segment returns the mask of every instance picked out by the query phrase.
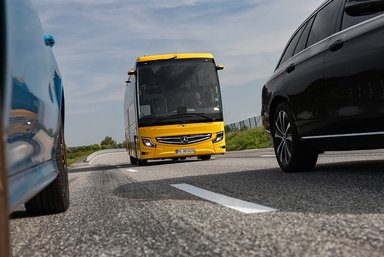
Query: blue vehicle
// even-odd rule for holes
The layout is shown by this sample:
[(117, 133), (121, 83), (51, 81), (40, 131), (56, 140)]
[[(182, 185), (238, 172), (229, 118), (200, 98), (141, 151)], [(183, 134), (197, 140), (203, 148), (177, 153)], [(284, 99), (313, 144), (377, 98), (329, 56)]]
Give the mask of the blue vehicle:
[(52, 51), (52, 47), (55, 43), (52, 36), (44, 36), (42, 28), (37, 12), (29, 0), (0, 0), (0, 42), (1, 68), (0, 77), (0, 126), (1, 130), (0, 151), (0, 226), (0, 257), (6, 250), (2, 243), (6, 241), (7, 216), (18, 206), (24, 203), (27, 212), (34, 215), (56, 213), (65, 211), (69, 206), (69, 199), (68, 176), (66, 162), (64, 135), (64, 93), (59, 70)]

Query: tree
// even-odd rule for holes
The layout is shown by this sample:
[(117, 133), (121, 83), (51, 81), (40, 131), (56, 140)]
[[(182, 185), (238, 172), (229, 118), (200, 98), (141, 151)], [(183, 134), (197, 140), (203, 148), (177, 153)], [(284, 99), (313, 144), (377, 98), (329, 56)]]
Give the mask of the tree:
[(118, 144), (118, 148), (127, 148), (127, 143), (125, 139), (123, 142)]
[(102, 150), (103, 149), (110, 149), (117, 148), (117, 143), (112, 137), (108, 136), (106, 136), (104, 140), (102, 140), (100, 144)]

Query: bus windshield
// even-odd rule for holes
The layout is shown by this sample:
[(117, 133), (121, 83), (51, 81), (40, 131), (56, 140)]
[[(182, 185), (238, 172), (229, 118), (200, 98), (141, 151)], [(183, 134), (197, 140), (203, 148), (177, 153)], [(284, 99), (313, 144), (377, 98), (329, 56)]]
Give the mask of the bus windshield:
[(177, 59), (173, 59), (142, 62), (137, 63), (137, 77), (139, 112), (139, 125), (144, 126), (180, 123), (219, 121), (223, 120), (221, 99), (219, 83), (215, 64), (213, 59), (198, 58), (188, 59)]

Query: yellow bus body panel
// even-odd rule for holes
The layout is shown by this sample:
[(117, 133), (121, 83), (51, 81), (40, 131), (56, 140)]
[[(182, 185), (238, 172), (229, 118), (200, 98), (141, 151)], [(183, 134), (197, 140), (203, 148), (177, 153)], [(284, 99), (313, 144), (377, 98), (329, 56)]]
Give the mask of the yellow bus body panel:
[[(139, 128), (140, 142), (140, 157), (142, 160), (175, 158), (186, 157), (221, 154), (225, 153), (225, 137), (220, 141), (215, 143), (211, 142), (216, 138), (216, 132), (224, 132), (224, 122), (211, 122), (207, 123), (177, 124), (171, 125), (167, 125), (148, 127), (143, 127)], [(156, 140), (157, 137), (163, 137), (178, 136), (200, 134), (208, 134), (208, 133), (212, 134), (210, 139), (200, 142), (188, 144), (169, 144), (161, 143)], [(150, 138), (153, 143), (156, 144), (155, 148), (145, 146), (140, 138)], [(193, 153), (176, 154), (176, 150), (189, 150), (193, 149)]]

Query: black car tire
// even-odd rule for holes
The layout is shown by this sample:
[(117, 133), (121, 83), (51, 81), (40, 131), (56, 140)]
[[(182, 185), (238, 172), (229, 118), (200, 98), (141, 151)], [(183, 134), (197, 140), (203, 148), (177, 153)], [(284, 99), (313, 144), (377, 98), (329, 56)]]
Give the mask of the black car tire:
[(130, 163), (134, 165), (136, 165), (138, 163), (138, 159), (132, 156), (130, 156)]
[(279, 104), (274, 114), (273, 120), (272, 131), (273, 143), (277, 161), (282, 170), (286, 172), (295, 172), (310, 171), (315, 167), (318, 157), (318, 153), (307, 147), (300, 139), (292, 113), (287, 104), (283, 102), (284, 103)]
[(58, 176), (44, 189), (34, 197), (26, 203), (25, 202), (25, 207), (28, 213), (34, 215), (40, 215), (58, 213), (63, 212), (67, 210), (69, 206), (69, 190), (66, 152), (63, 129), (61, 125), (57, 139), (56, 152), (56, 158), (58, 170)]

